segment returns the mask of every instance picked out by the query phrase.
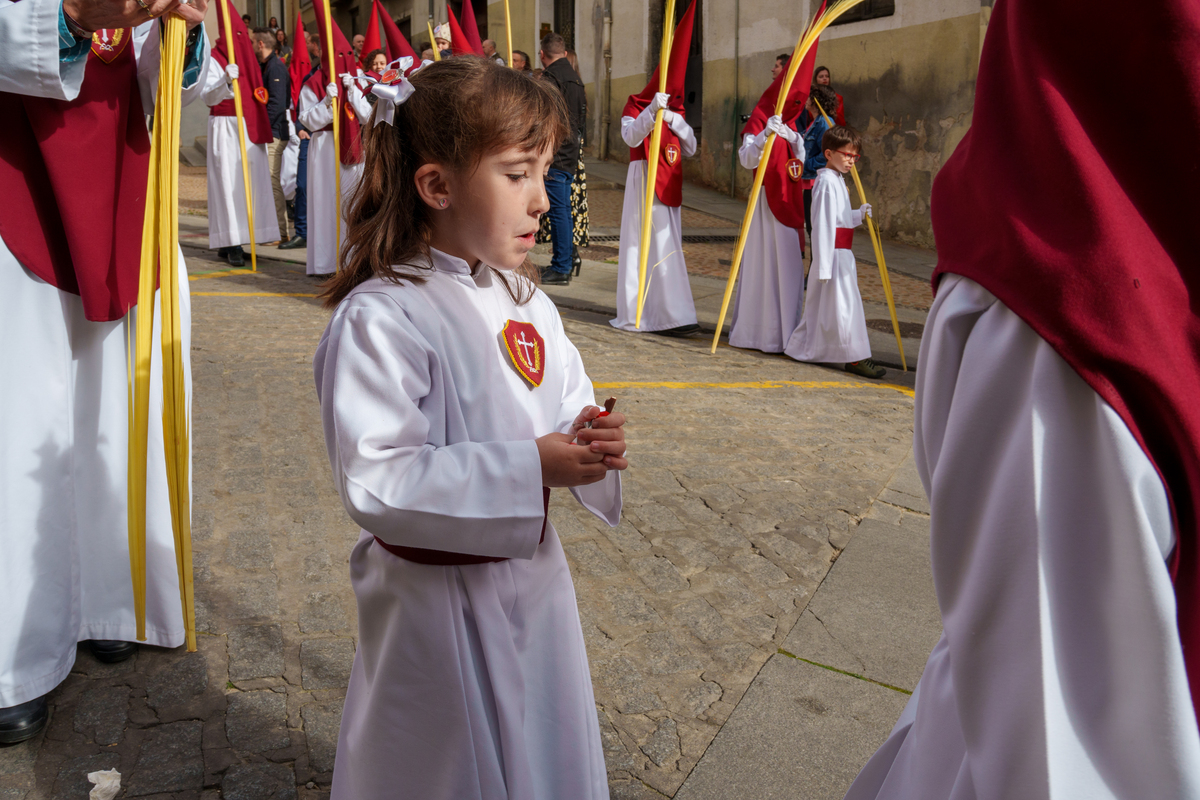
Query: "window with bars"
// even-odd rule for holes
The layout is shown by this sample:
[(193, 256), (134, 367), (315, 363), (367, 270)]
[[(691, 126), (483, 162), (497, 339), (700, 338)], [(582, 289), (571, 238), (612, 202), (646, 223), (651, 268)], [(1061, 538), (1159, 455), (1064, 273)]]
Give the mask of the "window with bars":
[(838, 18), (832, 25), (838, 25), (894, 15), (895, 11), (895, 0), (864, 0), (864, 1)]

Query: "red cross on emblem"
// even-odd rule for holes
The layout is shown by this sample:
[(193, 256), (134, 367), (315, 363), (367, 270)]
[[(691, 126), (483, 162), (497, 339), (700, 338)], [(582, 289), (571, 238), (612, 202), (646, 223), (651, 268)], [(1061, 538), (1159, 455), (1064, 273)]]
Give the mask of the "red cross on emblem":
[(678, 146), (674, 144), (668, 144), (665, 148), (665, 156), (667, 161), (670, 166), (674, 166), (677, 161), (678, 161), (680, 153)]
[(100, 29), (93, 34), (91, 52), (105, 63), (111, 63), (122, 51), (129, 41), (129, 29)]
[(506, 321), (502, 334), (507, 351), (514, 366), (521, 375), (534, 387), (540, 386), (544, 377), (545, 349), (544, 340), (531, 323), (512, 320)]
[(786, 168), (789, 179), (793, 182), (799, 182), (803, 173), (803, 163), (800, 159), (792, 158), (787, 161)]
[(267, 105), (269, 97), (265, 87), (260, 86), (255, 88), (253, 93), (256, 100), (263, 105)]

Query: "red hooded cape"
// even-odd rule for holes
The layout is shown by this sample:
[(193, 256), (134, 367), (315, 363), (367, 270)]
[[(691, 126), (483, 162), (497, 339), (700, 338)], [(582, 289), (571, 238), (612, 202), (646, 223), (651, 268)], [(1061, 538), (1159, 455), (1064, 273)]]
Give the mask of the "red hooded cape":
[[(320, 37), (323, 57), (320, 67), (311, 77), (306, 85), (322, 100), (326, 97), (326, 85), (332, 81), (338, 85), (337, 113), (341, 114), (340, 133), (340, 157), (342, 165), (356, 164), (362, 161), (360, 126), (356, 114), (346, 98), (346, 90), (338, 76), (347, 73), (356, 76), (359, 66), (352, 47), (338, 26), (334, 23), (331, 28), (335, 44), (331, 49), (325, 38), (325, 21), (323, 3), (314, 1), (313, 6), (316, 16), (316, 25)], [(333, 57), (335, 75), (331, 78), (327, 76), (330, 53)], [(332, 124), (321, 130), (332, 130)]]
[(477, 26), (475, 22), (473, 10), (470, 0), (463, 0), (463, 20), (466, 29), (460, 26), (451, 7), (447, 4), (448, 23), (451, 31), (451, 50), (454, 55), (471, 55), (482, 56), (483, 54)]
[(378, 49), (384, 49), (379, 26), (379, 9), (378, 2), (373, 2), (367, 27), (364, 36), (364, 42), (361, 53), (362, 57), (360, 63), (364, 71), (369, 71), (370, 66), (365, 61), (368, 54)]
[(138, 84), (131, 29), (96, 31), (85, 69), (80, 95), (72, 102), (0, 92), (0, 119), (5, 120), (5, 132), (0, 137), (0, 195), (6, 200), (0, 217), (0, 235), (19, 262), (50, 285), (80, 296), (87, 320), (108, 321), (122, 318), (136, 303), (150, 146)]
[(289, 69), (293, 111), (297, 108), (301, 89), (306, 78), (312, 70), (312, 65), (304, 35), (305, 30), (301, 16), (298, 12), (293, 44), (293, 50), (289, 65)]
[[(241, 97), (246, 130), (250, 141), (257, 144), (270, 144), (274, 138), (266, 108), (267, 96), (263, 83), (261, 69), (243, 21), (238, 13), (230, 8), (229, 0), (222, 0), (216, 3), (218, 16), (218, 29), (221, 33), (211, 50), (212, 55), (223, 69), (228, 64), (227, 43), (224, 37), (224, 15), (229, 13), (231, 30), (235, 41), (235, 57), (239, 70), (238, 86)], [(210, 116), (236, 116), (235, 101), (231, 98), (211, 108)]]
[[(413, 57), (413, 69), (420, 67), (420, 56), (413, 49), (410, 44), (385, 10), (381, 10), (380, 19), (382, 23), (387, 53), (389, 62), (402, 57)], [(374, 0), (376, 6), (380, 6), (379, 0)]]
[[(662, 127), (659, 160), (656, 176), (655, 194), (660, 201), (669, 207), (680, 207), (682, 200), (682, 152), (677, 137), (664, 122)], [(694, 1), (688, 8), (676, 27), (668, 64), (667, 91), (670, 96), (669, 109), (679, 114), (683, 113), (683, 88), (692, 36), (695, 6)], [(621, 115), (635, 118), (648, 107), (658, 90), (660, 72), (656, 66), (644, 90), (629, 97)], [(650, 136), (640, 144), (630, 149), (630, 161), (646, 160)]]
[[(1134, 6), (1119, 0), (1096, 0), (1084, 14), (1069, 0), (997, 0), (989, 23), (979, 69), (972, 126), (936, 179), (931, 200), (939, 260), (933, 282), (944, 272), (962, 275), (980, 283), (1032, 327), (1122, 418), (1161, 476), (1172, 506), (1177, 543), (1169, 564), (1174, 581), (1178, 624), (1194, 706), (1200, 692), (1200, 277), (1193, 233), (1200, 207), (1194, 187), (1200, 183), (1200, 68), (1200, 5), (1193, 0), (1170, 0)], [(1113, 100), (1141, 96), (1155, 112), (1152, 130), (1163, 133), (1131, 149), (1129, 129), (1113, 122)]]
[[(779, 222), (798, 231), (802, 246), (804, 242), (803, 190), (801, 179), (803, 168), (803, 158), (794, 158), (787, 142), (776, 141), (772, 148), (764, 178), (763, 187), (770, 210)], [(791, 126), (803, 111), (808, 98), (817, 54), (817, 45), (815, 42), (797, 69), (781, 114), (784, 123)], [(758, 102), (742, 132), (742, 139), (747, 135), (756, 135), (765, 129), (768, 118), (774, 115), (776, 103), (787, 72), (786, 68), (770, 85)]]

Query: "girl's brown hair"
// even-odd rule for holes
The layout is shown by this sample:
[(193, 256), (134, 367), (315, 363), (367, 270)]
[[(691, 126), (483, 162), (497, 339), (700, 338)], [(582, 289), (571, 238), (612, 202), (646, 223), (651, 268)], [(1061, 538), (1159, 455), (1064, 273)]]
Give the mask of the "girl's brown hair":
[[(565, 104), (553, 87), (483, 58), (461, 56), (428, 65), (410, 77), (415, 91), (395, 112), (394, 125), (368, 123), (362, 128), (364, 171), (348, 205), (346, 234), (340, 255), (342, 269), (324, 284), (321, 296), (327, 309), (336, 306), (358, 285), (376, 276), (391, 282), (424, 283), (431, 269), (420, 264), (428, 259), (434, 211), (419, 197), (414, 174), (423, 164), (436, 163), (462, 175), (471, 175), (486, 154), (515, 146), (525, 153), (556, 149), (569, 132)], [(511, 281), (502, 271), (495, 270), (516, 303), (524, 303), (532, 296), (533, 284), (526, 280)]]

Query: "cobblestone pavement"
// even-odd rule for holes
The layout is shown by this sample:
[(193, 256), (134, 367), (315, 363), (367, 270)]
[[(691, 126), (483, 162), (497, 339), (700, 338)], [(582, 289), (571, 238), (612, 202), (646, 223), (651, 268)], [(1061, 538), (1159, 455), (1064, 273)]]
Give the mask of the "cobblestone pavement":
[[(911, 446), (911, 389), (848, 379), (845, 373), (730, 348), (708, 356), (706, 341), (617, 332), (598, 316), (566, 312), (565, 327), (581, 351), (600, 396), (616, 395), (629, 419), (630, 460), (624, 520), (611, 530), (578, 507), (566, 492), (555, 492), (551, 512), (575, 576), (614, 798), (673, 796), (733, 710), (756, 673), (784, 641), (831, 565)], [(0, 800), (87, 797), (86, 772), (115, 767), (124, 775), (125, 797), (246, 800), (327, 797), (343, 696), (356, 642), (355, 606), (347, 574), (348, 554), (357, 534), (332, 488), (311, 373), (311, 356), (328, 316), (312, 297), (317, 286), (298, 265), (263, 261), (259, 274), (231, 273), (200, 251), (189, 251), (194, 327), (194, 545), (199, 651), (145, 649), (125, 664), (102, 666), (81, 649), (72, 675), (51, 695), (52, 719), (45, 734), (23, 745), (0, 749)]]

